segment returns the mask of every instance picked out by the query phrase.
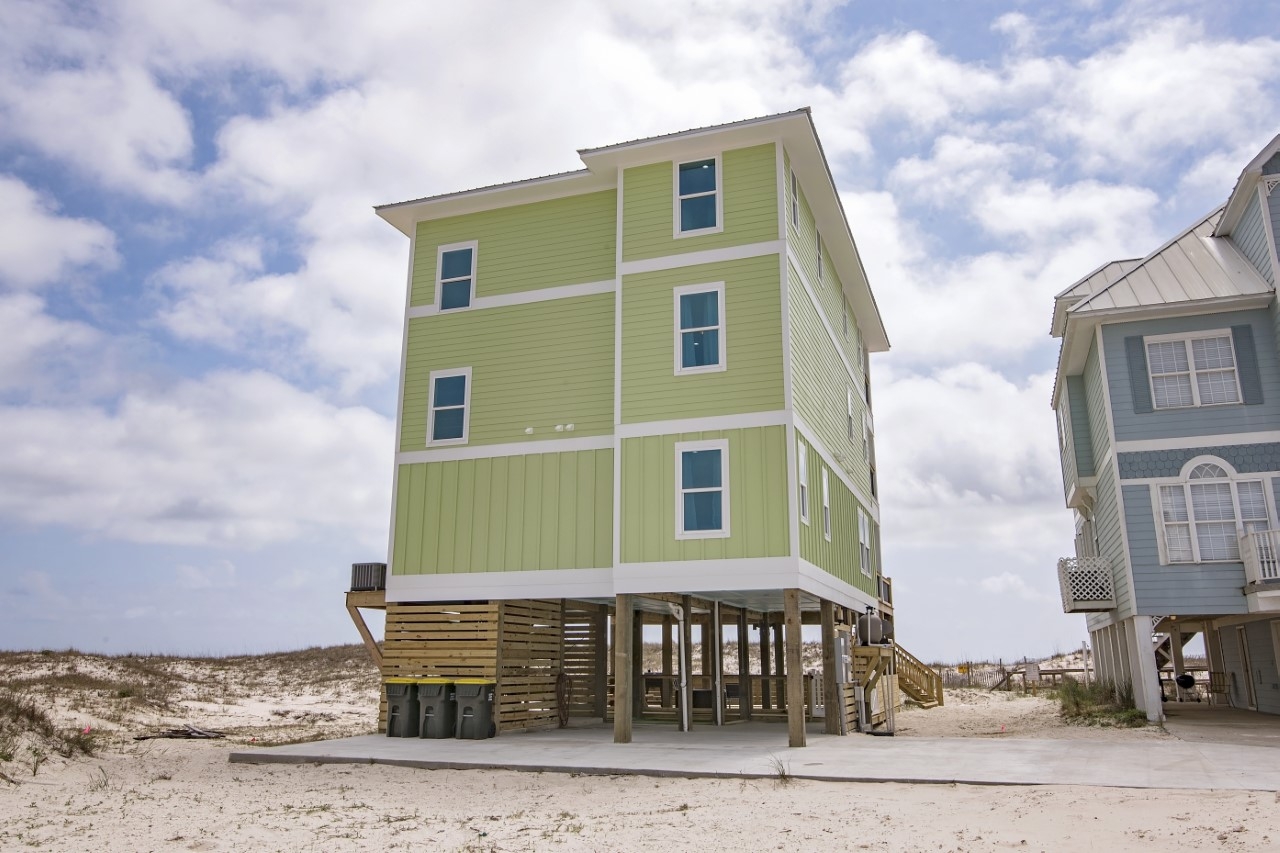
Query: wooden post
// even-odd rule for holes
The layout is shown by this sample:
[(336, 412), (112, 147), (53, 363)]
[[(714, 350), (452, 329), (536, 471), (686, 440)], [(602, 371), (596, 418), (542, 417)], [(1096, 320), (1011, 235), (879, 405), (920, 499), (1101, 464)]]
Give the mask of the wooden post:
[(749, 627), (746, 609), (744, 609), (739, 612), (738, 625), (738, 647), (739, 693), (740, 719), (751, 720), (753, 704), (752, 698), (750, 657), (748, 641)]
[(383, 664), (382, 652), (367, 626), (357, 606), (353, 605), (350, 600), (350, 593), (348, 593), (348, 600), (346, 607), (375, 665), (381, 671)]
[(714, 650), (714, 643), (711, 636), (712, 619), (710, 613), (706, 618), (699, 623), (699, 630), (701, 641), (701, 651), (700, 674), (704, 676), (711, 676), (713, 671), (712, 663)]
[(673, 666), (673, 617), (665, 614), (662, 621), (662, 671), (663, 677), (661, 692), (661, 707), (665, 709), (672, 707), (673, 694), (671, 677), (674, 673)]
[(643, 634), (644, 612), (639, 610), (634, 617), (632, 636), (632, 657), (634, 670), (633, 683), (633, 694), (634, 714), (638, 717), (643, 716), (647, 703), (647, 696), (643, 650)]
[(833, 603), (824, 599), (821, 603), (821, 623), (823, 666), (822, 670), (824, 715), (824, 731), (828, 734), (841, 734), (840, 721), (837, 710), (840, 703), (839, 679), (837, 656), (834, 607)]
[(770, 641), (771, 631), (768, 613), (763, 613), (760, 625), (760, 660), (762, 679), (761, 702), (762, 710), (771, 710), (771, 686), (768, 677), (771, 673), (771, 662)]
[(712, 603), (711, 624), (712, 670), (711, 674), (713, 695), (713, 720), (715, 725), (720, 726), (724, 725), (725, 695), (723, 677), (723, 627), (719, 600)]
[(601, 604), (593, 618), (593, 632), (595, 640), (594, 657), (594, 715), (604, 719), (608, 712), (608, 699), (607, 694), (609, 637), (608, 632), (608, 613), (607, 606)]
[(692, 727), (692, 685), (691, 681), (692, 665), (692, 597), (685, 594), (682, 598), (683, 619), (680, 627), (681, 633), (679, 671), (680, 731), (689, 731)]
[(614, 622), (614, 743), (629, 743), (632, 739), (632, 686), (633, 682), (632, 639), (634, 619), (632, 595), (626, 594), (617, 594)]
[(806, 745), (801, 647), (802, 640), (799, 589), (784, 589), (785, 644), (787, 699), (786, 703), (788, 724), (789, 747), (802, 747)]
[(1172, 663), (1175, 677), (1175, 695), (1178, 702), (1184, 701), (1185, 691), (1176, 685), (1176, 678), (1185, 671), (1185, 665), (1183, 649), (1182, 631), (1177, 627), (1173, 627), (1169, 634)]

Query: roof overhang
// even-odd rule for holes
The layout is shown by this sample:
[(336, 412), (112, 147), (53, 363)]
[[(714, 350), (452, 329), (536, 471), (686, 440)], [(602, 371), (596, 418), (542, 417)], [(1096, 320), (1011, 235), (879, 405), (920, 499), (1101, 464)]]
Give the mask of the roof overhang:
[(1230, 234), (1239, 221), (1252, 197), (1254, 189), (1260, 178), (1263, 165), (1280, 150), (1280, 135), (1276, 135), (1250, 162), (1243, 170), (1234, 187), (1220, 219), (1213, 232), (1213, 236), (1225, 236)]

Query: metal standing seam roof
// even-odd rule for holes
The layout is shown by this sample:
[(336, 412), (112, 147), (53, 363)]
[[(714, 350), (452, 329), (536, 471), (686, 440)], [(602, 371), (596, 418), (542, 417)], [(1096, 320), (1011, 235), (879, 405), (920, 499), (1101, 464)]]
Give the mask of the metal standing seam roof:
[[(1209, 299), (1270, 293), (1272, 288), (1242, 255), (1229, 237), (1213, 237), (1213, 229), (1223, 208), (1219, 208), (1135, 265), (1123, 275), (1069, 309), (1070, 314), (1078, 314), (1094, 311), (1163, 305)], [(1074, 286), (1064, 294), (1090, 281), (1091, 277)]]

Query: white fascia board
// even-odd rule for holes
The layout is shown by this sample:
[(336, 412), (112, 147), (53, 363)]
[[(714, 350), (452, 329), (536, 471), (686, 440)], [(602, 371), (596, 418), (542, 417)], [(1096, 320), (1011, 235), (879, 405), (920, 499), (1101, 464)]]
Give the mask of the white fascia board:
[(801, 578), (797, 557), (770, 557), (766, 558), (723, 559), (619, 563), (614, 572), (615, 594), (674, 593), (689, 593), (715, 591), (738, 591), (795, 588)]
[(1244, 167), (1232, 191), (1221, 217), (1213, 232), (1213, 236), (1222, 236), (1229, 235), (1238, 223), (1248, 205), (1250, 194), (1260, 177), (1262, 167), (1280, 148), (1280, 135), (1277, 135)]
[(548, 453), (571, 452), (614, 448), (614, 437), (609, 435), (575, 438), (542, 439), (532, 438), (523, 442), (482, 445), (464, 445), (432, 449), (400, 452), (395, 455), (397, 465), (492, 458)]
[(854, 608), (862, 612), (868, 605), (878, 609), (879, 603), (876, 597), (854, 586), (843, 581), (807, 560), (799, 559), (800, 582), (797, 587), (804, 591), (847, 608)]
[(538, 599), (543, 598), (613, 598), (613, 568), (594, 568), (471, 573), (388, 575), (386, 587), (386, 599), (389, 603), (425, 601)]

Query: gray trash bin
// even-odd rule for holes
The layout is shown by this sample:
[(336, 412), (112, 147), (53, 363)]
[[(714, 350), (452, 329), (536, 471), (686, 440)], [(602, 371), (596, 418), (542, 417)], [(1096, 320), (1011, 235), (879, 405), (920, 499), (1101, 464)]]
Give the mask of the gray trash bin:
[(418, 736), (419, 716), (419, 703), (417, 693), (417, 684), (411, 679), (388, 679), (385, 686), (387, 702), (387, 724), (386, 733), (388, 737), (414, 737)]
[(446, 679), (419, 679), (417, 685), (420, 712), (419, 737), (436, 739), (455, 737), (456, 701), (454, 683)]
[(455, 682), (456, 702), (456, 737), (462, 739), (482, 739), (494, 737), (496, 733), (496, 724), (494, 718), (494, 706), (496, 687), (495, 682), (480, 680), (459, 680)]

